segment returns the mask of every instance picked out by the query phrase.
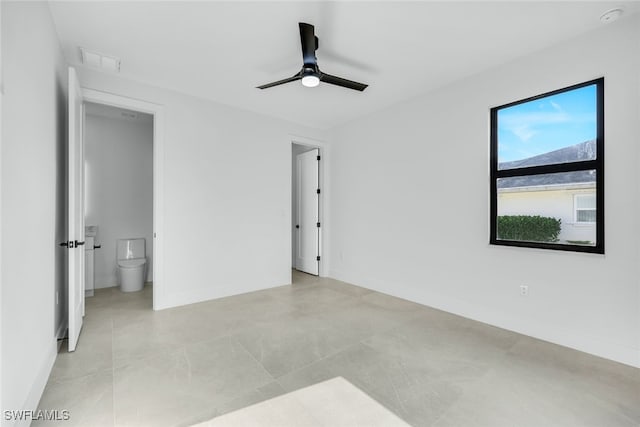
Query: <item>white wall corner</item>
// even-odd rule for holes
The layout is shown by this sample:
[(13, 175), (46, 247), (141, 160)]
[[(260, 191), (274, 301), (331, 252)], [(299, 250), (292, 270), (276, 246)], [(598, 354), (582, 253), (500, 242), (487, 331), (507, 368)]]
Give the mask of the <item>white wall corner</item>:
[[(48, 350), (37, 372), (37, 374), (33, 382), (26, 400), (22, 408), (25, 411), (36, 411), (45, 388), (50, 374), (56, 359), (58, 347), (57, 346), (57, 340), (53, 339), (48, 346)], [(31, 420), (25, 418), (24, 420), (14, 421), (13, 427), (26, 427), (31, 424)]]

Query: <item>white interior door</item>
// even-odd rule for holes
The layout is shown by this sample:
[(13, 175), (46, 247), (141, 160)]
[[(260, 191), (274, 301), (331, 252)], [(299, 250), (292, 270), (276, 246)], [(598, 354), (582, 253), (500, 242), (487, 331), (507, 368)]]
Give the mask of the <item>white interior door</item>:
[(296, 156), (297, 179), (297, 222), (296, 226), (297, 240), (296, 269), (314, 275), (319, 275), (319, 235), (320, 231), (319, 222), (319, 170), (318, 149), (314, 149)]
[(67, 245), (69, 251), (68, 262), (68, 351), (74, 351), (78, 342), (84, 314), (84, 259), (84, 167), (83, 142), (83, 101), (82, 92), (75, 69), (69, 67), (68, 96), (69, 109), (68, 114), (69, 125), (68, 132), (68, 240)]

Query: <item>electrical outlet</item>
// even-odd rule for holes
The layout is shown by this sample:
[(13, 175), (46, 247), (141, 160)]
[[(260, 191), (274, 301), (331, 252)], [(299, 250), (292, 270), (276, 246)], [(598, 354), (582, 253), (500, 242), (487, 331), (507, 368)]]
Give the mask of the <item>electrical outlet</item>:
[(528, 294), (528, 286), (526, 285), (520, 285), (520, 294), (523, 296), (527, 296)]

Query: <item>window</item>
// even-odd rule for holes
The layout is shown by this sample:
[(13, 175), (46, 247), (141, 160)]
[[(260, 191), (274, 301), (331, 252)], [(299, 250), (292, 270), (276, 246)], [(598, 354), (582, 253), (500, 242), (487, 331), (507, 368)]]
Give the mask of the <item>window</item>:
[(574, 195), (575, 219), (576, 223), (596, 223), (596, 198), (595, 194), (587, 194), (585, 195)]
[(490, 244), (586, 252), (604, 253), (604, 79), (601, 78), (493, 108), (490, 113), (491, 125), (490, 165), (491, 177), (490, 224)]

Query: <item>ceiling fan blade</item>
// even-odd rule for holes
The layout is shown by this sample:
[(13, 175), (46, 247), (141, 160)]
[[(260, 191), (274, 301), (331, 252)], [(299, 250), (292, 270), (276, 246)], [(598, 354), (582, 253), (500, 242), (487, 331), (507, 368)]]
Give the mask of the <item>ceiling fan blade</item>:
[(262, 85), (257, 87), (259, 89), (265, 89), (280, 85), (291, 82), (302, 79), (300, 74), (296, 74), (295, 76), (274, 82)]
[(310, 24), (300, 22), (299, 25), (301, 44), (302, 48), (303, 62), (305, 64), (317, 64), (317, 60), (315, 54), (315, 52), (318, 46), (318, 42), (315, 36), (314, 31), (314, 26)]
[(320, 77), (320, 81), (331, 84), (351, 89), (361, 91), (368, 87), (368, 85), (339, 77), (331, 75), (325, 73), (321, 73)]

